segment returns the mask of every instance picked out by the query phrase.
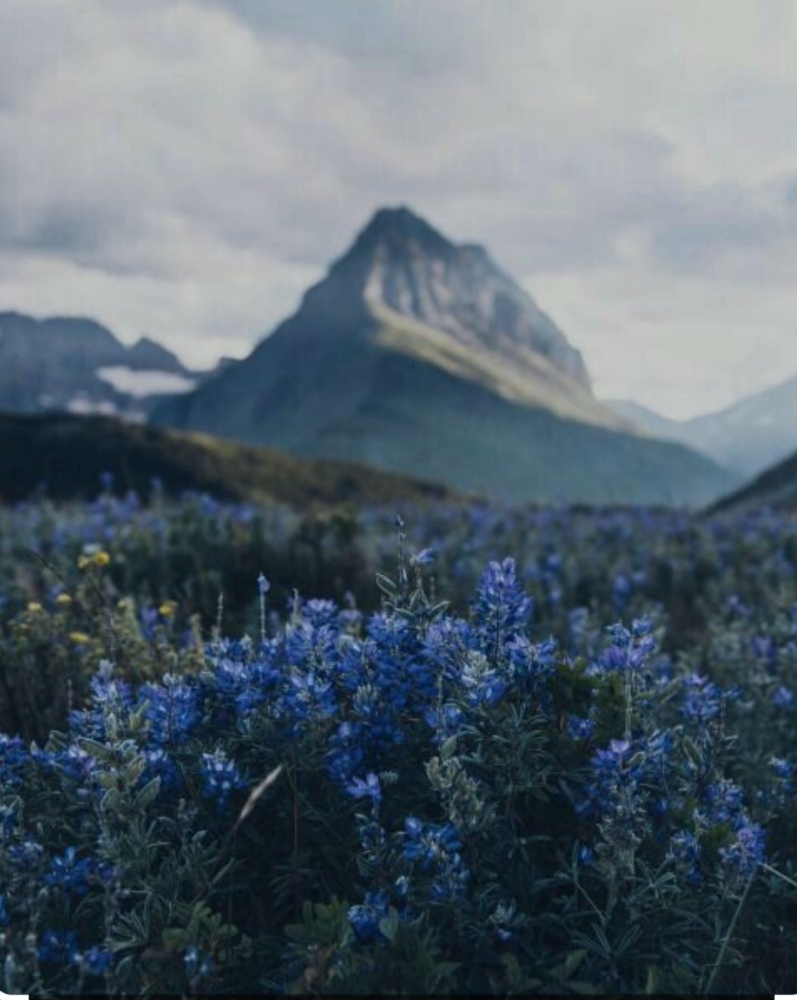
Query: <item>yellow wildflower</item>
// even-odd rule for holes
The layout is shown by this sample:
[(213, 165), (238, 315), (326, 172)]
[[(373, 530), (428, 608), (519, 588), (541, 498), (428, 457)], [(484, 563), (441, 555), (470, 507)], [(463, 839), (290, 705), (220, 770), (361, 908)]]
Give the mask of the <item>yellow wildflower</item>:
[(177, 606), (176, 602), (168, 600), (161, 604), (158, 610), (161, 615), (165, 617), (169, 617), (175, 613)]
[(91, 566), (103, 567), (109, 564), (111, 560), (110, 554), (103, 550), (95, 551), (81, 554), (78, 559), (78, 568), (82, 570), (86, 569)]
[(62, 592), (57, 596), (55, 600), (56, 604), (63, 607), (67, 606), (71, 604), (72, 600), (71, 596), (67, 592)]
[(90, 636), (85, 633), (78, 631), (73, 631), (69, 633), (69, 639), (73, 642), (77, 644), (84, 644), (90, 642)]
[(36, 613), (42, 611), (42, 605), (38, 602), (29, 602), (27, 606), (28, 612), (32, 613)]

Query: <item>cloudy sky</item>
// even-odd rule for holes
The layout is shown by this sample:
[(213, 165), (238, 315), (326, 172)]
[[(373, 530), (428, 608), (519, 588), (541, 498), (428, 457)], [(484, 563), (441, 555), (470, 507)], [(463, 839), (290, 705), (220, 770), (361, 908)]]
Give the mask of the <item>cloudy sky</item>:
[(241, 356), (289, 312), (379, 206), (406, 203), (456, 241), (483, 242), (582, 350), (599, 395), (632, 397), (676, 418), (707, 412), (797, 373), (797, 5), (787, 0), (268, 0), (0, 0), (0, 309), (94, 316), (129, 343), (146, 332), (196, 366), (210, 366), (220, 354)]

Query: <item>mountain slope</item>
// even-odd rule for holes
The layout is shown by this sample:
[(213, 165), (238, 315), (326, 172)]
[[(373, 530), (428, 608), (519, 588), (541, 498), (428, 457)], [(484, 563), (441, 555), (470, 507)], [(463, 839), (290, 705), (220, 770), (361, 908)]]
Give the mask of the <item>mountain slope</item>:
[(284, 322), (245, 359), (183, 396), (166, 401), (152, 412), (155, 423), (199, 430), (234, 440), (271, 445), (301, 455), (344, 457), (516, 501), (703, 503), (736, 484), (732, 475), (681, 447), (635, 436), (626, 422), (593, 396), (582, 358), (535, 302), (478, 247), (454, 245), (405, 208), (378, 211), (347, 253), (332, 265), (326, 278), (307, 292), (297, 313)]
[(456, 493), (436, 484), (417, 481), (347, 463), (321, 460), (305, 461), (269, 449), (234, 445), (201, 435), (164, 430), (105, 417), (62, 414), (23, 416), (0, 414), (0, 501), (17, 502), (39, 490), (52, 499), (84, 499), (96, 496), (102, 473), (113, 473), (116, 489), (133, 489), (143, 496), (149, 493), (153, 477), (158, 477), (169, 494), (189, 489), (205, 491), (220, 499), (260, 501), (272, 500), (300, 507), (312, 504), (333, 504), (349, 501), (378, 504), (458, 498)]

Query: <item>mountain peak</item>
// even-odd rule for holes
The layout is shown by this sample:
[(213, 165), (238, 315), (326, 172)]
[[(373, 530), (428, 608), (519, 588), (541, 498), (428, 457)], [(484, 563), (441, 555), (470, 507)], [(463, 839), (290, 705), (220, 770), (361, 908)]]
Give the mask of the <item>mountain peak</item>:
[(591, 393), (589, 378), (582, 359), (551, 319), (541, 311), (528, 293), (495, 263), (485, 248), (477, 243), (456, 244), (405, 205), (378, 209), (357, 236), (352, 246), (331, 268), (327, 278), (308, 292), (304, 304), (320, 316), (337, 316), (339, 327), (354, 327), (354, 317), (364, 313), (383, 318), (386, 311), (444, 334), (458, 351), (485, 352), (521, 367), (544, 364), (551, 378), (565, 377)]
[(378, 209), (358, 236), (355, 246), (371, 245), (376, 242), (386, 241), (392, 244), (414, 242), (432, 253), (455, 249), (454, 245), (424, 219), (416, 214), (405, 205), (393, 207), (385, 207)]
[(128, 364), (135, 369), (159, 369), (177, 374), (185, 374), (187, 370), (182, 364), (174, 353), (165, 348), (160, 344), (147, 336), (142, 336), (133, 346), (128, 349), (126, 359)]

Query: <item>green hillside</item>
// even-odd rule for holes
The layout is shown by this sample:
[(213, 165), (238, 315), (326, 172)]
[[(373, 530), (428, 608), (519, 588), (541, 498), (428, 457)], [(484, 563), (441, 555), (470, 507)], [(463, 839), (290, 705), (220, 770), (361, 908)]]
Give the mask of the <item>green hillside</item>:
[(168, 494), (190, 489), (205, 491), (227, 500), (275, 501), (301, 507), (352, 501), (360, 503), (389, 503), (403, 500), (452, 499), (456, 494), (443, 486), (364, 468), (352, 462), (296, 459), (273, 449), (236, 445), (200, 434), (172, 431), (97, 416), (53, 415), (21, 416), (0, 413), (0, 502), (17, 502), (37, 492), (53, 499), (84, 499), (96, 495), (101, 474), (112, 472), (117, 489), (132, 489), (143, 495), (149, 494), (153, 478), (159, 478)]

